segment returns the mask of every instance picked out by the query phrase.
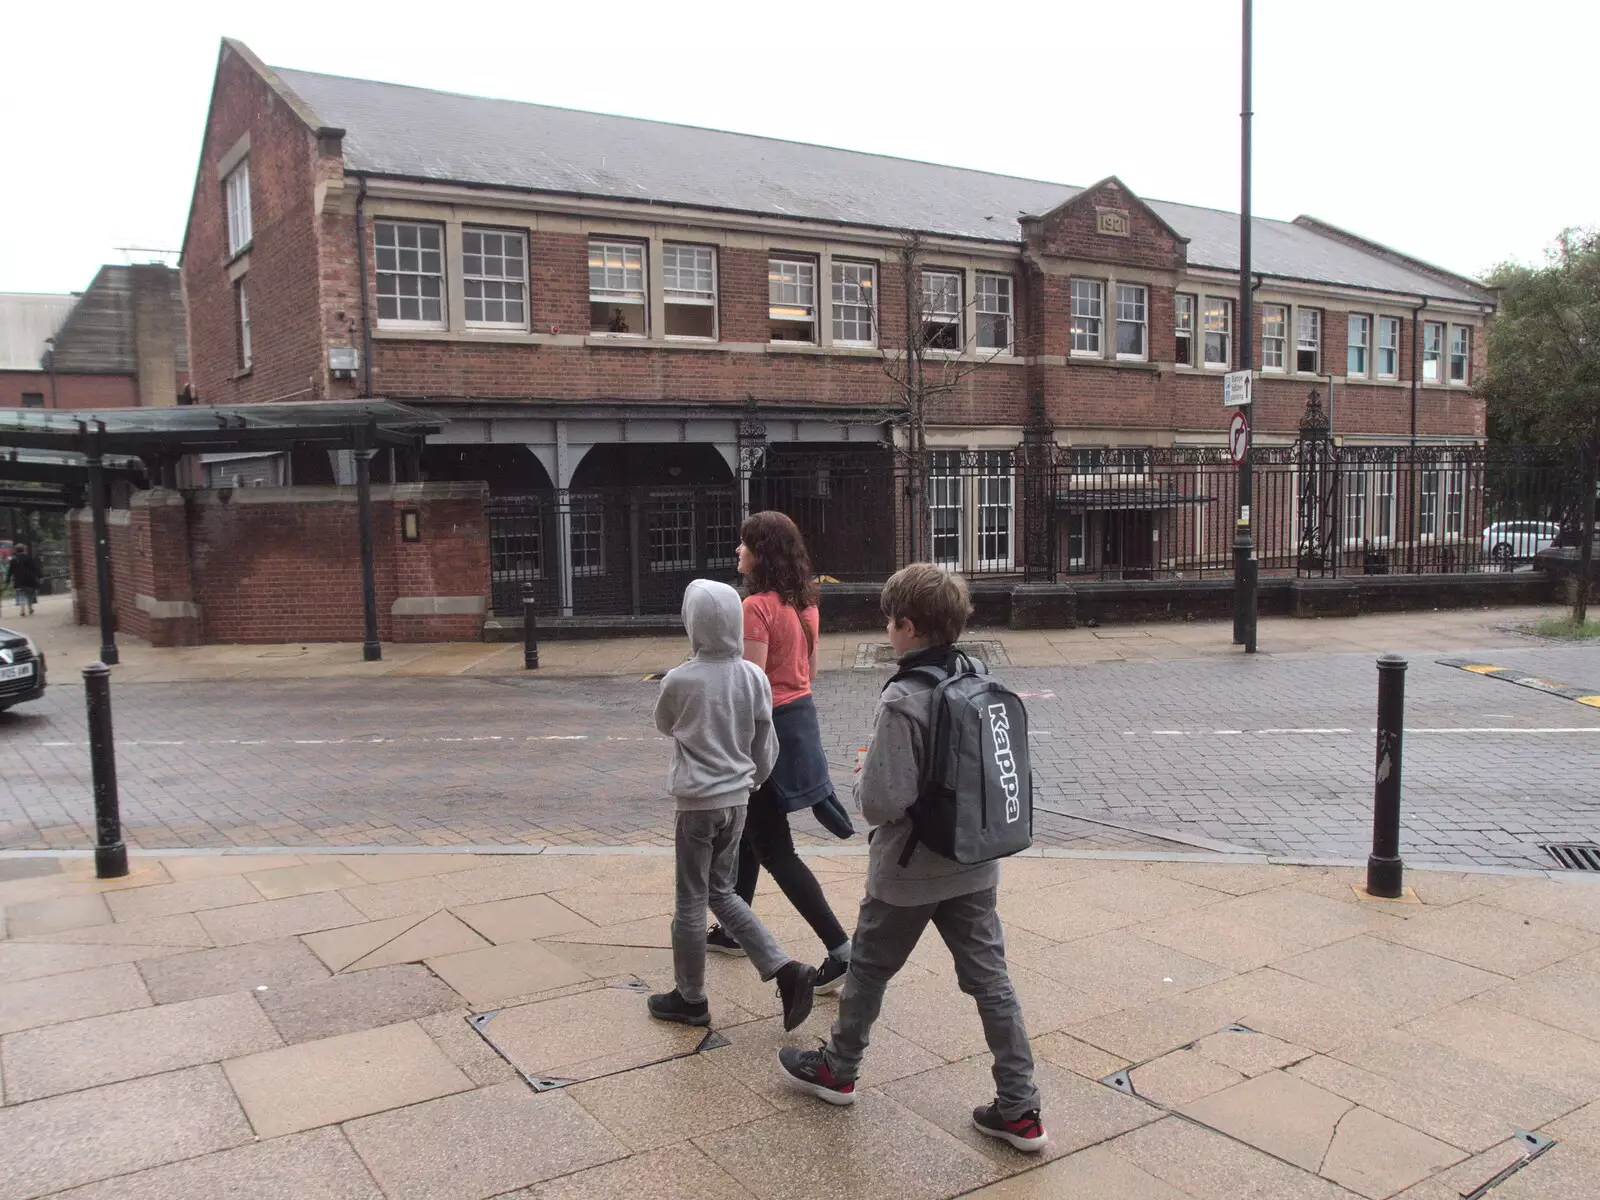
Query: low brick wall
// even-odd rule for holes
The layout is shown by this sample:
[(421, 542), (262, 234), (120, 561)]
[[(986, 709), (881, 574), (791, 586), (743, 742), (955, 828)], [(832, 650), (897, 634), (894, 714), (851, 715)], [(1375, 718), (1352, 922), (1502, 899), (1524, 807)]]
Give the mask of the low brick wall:
[[(166, 490), (135, 493), (129, 509), (109, 512), (112, 573), (118, 627), (161, 646), (224, 643), (360, 641), (364, 636), (356, 489), (345, 487)], [(375, 595), (380, 639), (401, 642), (476, 640), (481, 637), (489, 595), (488, 534), (483, 483), (439, 483), (375, 486), (372, 490)], [(98, 621), (90, 513), (85, 510), (72, 513), (69, 523), (76, 615), (81, 624)], [(405, 542), (401, 522), (405, 510), (417, 511), (420, 541)]]

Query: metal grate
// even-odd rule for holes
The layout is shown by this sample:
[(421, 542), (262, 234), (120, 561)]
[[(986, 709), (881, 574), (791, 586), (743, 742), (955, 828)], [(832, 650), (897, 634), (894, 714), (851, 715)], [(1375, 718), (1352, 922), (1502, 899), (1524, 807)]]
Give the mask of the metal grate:
[(1589, 843), (1566, 843), (1564, 844), (1551, 844), (1541, 847), (1564, 869), (1600, 872), (1600, 845)]

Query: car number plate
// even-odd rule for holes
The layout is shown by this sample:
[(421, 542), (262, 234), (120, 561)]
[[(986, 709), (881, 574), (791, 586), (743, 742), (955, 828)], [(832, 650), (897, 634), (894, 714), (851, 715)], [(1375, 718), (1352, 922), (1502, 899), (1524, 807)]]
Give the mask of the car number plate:
[(32, 676), (34, 672), (34, 664), (30, 662), (6, 667), (0, 667), (0, 681), (13, 680)]

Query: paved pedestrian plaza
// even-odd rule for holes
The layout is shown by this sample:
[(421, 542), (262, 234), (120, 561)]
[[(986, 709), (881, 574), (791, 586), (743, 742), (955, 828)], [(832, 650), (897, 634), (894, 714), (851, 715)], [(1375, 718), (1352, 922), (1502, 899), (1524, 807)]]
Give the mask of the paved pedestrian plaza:
[[(648, 726), (655, 675), (682, 657), (677, 640), (547, 645), (540, 673), (521, 672), (517, 646), (390, 647), (377, 665), (350, 647), (213, 647), (158, 652), (128, 639), (113, 681), (118, 770), (133, 872), (97, 882), (80, 670), (98, 645), (45, 606), (35, 631), (52, 659), (49, 699), (0, 715), (0, 1200), (211, 1200), (218, 1195), (290, 1200), (882, 1197), (1113, 1200), (1575, 1200), (1600, 1191), (1600, 876), (1554, 869), (1546, 843), (1599, 841), (1600, 651), (1530, 639), (1526, 611), (1263, 624), (1263, 654), (1245, 659), (1218, 626), (1148, 626), (1026, 634), (976, 630), (1029, 705), (1038, 801), (1036, 849), (1004, 864), (1000, 906), (1011, 965), (1035, 1049), (1051, 1147), (1031, 1158), (976, 1134), (968, 1113), (993, 1095), (981, 1027), (932, 934), (891, 988), (853, 1109), (831, 1109), (782, 1085), (775, 1054), (825, 1037), (835, 999), (786, 1036), (775, 995), (741, 959), (709, 962), (710, 1032), (651, 1022), (643, 995), (670, 987), (670, 807), (662, 793), (667, 747)], [(1360, 889), (1371, 819), (1377, 652), (1408, 655), (1402, 901), (1375, 901)], [(828, 635), (817, 693), (830, 760), (844, 782), (886, 674), (863, 635)], [(841, 916), (861, 899), (865, 846), (810, 830), (805, 850)], [(823, 951), (780, 895), (767, 890), (756, 903), (791, 954), (815, 960)]]

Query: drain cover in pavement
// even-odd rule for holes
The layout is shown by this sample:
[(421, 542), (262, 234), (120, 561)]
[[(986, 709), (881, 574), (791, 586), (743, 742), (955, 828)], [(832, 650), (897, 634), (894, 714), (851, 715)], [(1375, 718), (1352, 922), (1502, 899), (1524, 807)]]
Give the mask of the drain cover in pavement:
[(1546, 844), (1542, 847), (1563, 869), (1600, 872), (1600, 844), (1587, 843)]

